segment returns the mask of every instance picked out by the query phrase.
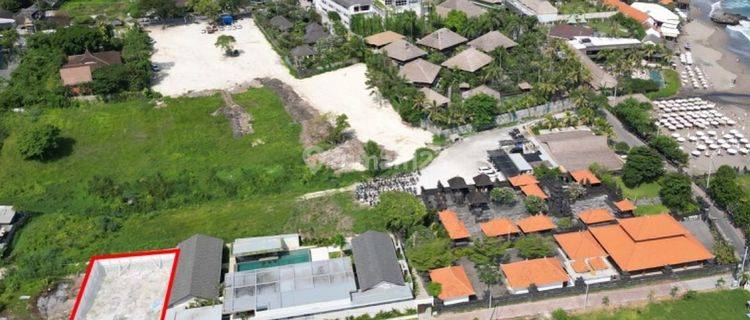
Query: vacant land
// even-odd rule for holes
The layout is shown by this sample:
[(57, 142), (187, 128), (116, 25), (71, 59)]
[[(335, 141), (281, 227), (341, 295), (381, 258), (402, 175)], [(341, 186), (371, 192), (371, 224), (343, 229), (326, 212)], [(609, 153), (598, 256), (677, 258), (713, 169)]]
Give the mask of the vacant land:
[(69, 0), (64, 2), (60, 8), (60, 10), (67, 12), (72, 17), (87, 17), (95, 15), (102, 15), (114, 18), (126, 18), (128, 15), (128, 11), (131, 6), (131, 1), (115, 0)]
[(740, 289), (728, 291), (722, 291), (696, 294), (694, 298), (662, 302), (650, 304), (642, 308), (620, 309), (615, 311), (597, 312), (576, 317), (582, 320), (693, 320), (716, 319), (728, 320), (737, 319), (747, 319), (747, 311), (746, 301), (750, 299), (750, 292)]
[[(347, 185), (360, 177), (356, 173), (338, 177), (326, 171), (310, 172), (302, 160), (302, 147), (298, 141), (300, 128), (285, 112), (279, 99), (268, 89), (252, 89), (235, 97), (253, 116), (255, 133), (235, 140), (225, 117), (209, 115), (221, 105), (219, 96), (167, 100), (165, 108), (156, 108), (148, 101), (133, 101), (115, 104), (95, 104), (69, 109), (50, 109), (39, 115), (14, 115), (3, 120), (8, 128), (14, 128), (0, 153), (0, 177), (4, 182), (0, 192), (0, 203), (8, 203), (33, 213), (32, 219), (17, 235), (11, 258), (19, 269), (5, 278), (6, 287), (0, 301), (19, 314), (27, 314), (26, 301), (20, 301), (17, 296), (37, 294), (53, 278), (85, 268), (83, 263), (92, 254), (170, 247), (192, 234), (201, 233), (229, 240), (237, 237), (252, 236), (299, 230), (311, 237), (326, 237), (338, 232), (378, 228), (383, 225), (344, 194), (309, 204), (296, 201), (297, 196), (308, 192)], [(61, 128), (66, 144), (55, 161), (43, 162), (22, 160), (16, 149), (17, 132), (35, 121), (55, 124)], [(338, 218), (315, 221), (326, 217), (321, 210), (331, 209)]]
[(629, 188), (625, 186), (620, 177), (616, 177), (615, 180), (623, 192), (624, 197), (633, 200), (641, 199), (646, 198), (658, 198), (659, 194), (660, 186), (658, 181), (650, 183), (646, 183), (642, 184), (635, 188)]
[(669, 212), (669, 208), (663, 205), (659, 204), (653, 204), (649, 205), (640, 205), (636, 207), (635, 213), (637, 216), (650, 215), (660, 214), (662, 213)]
[[(158, 81), (153, 88), (160, 93), (171, 96), (212, 89), (226, 89), (246, 84), (254, 79), (268, 77), (278, 79), (292, 87), (296, 93), (322, 114), (345, 114), (357, 138), (364, 142), (372, 140), (397, 154), (393, 164), (400, 164), (412, 159), (416, 150), (432, 140), (432, 134), (404, 123), (388, 101), (379, 98), (375, 91), (367, 86), (366, 68), (364, 64), (359, 64), (304, 79), (294, 78), (259, 29), (251, 19), (241, 19), (232, 27), (240, 29), (225, 30), (210, 34), (201, 33), (206, 25), (197, 23), (164, 28), (160, 26), (148, 29), (156, 50), (152, 58), (153, 62), (162, 68)], [(241, 52), (238, 57), (227, 57), (214, 44), (220, 34), (230, 35), (236, 38), (235, 48)]]

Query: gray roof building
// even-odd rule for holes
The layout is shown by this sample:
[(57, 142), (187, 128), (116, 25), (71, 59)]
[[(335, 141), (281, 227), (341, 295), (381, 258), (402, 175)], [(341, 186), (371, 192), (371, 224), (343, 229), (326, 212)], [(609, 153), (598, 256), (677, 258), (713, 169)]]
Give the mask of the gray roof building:
[(405, 284), (402, 272), (399, 266), (395, 252), (395, 248), (391, 239), (387, 234), (375, 231), (368, 231), (352, 239), (352, 249), (356, 271), (357, 279), (360, 291), (366, 291), (377, 287), (383, 283), (389, 283), (395, 285), (402, 286)]
[(450, 101), (450, 99), (435, 91), (429, 88), (421, 88), (420, 91), (425, 95), (425, 99), (430, 103), (435, 105), (436, 106), (441, 107), (439, 106), (447, 105)]
[(480, 86), (464, 92), (462, 94), (462, 98), (464, 99), (468, 99), (476, 95), (481, 94), (485, 94), (499, 100), (501, 99), (501, 94), (497, 91), (485, 85), (480, 85)]
[(311, 48), (308, 44), (304, 44), (293, 48), (290, 52), (290, 53), (293, 57), (298, 59), (314, 55), (315, 53), (312, 47)]
[(372, 5), (374, 1), (370, 0), (334, 0), (335, 2), (345, 8), (349, 8), (356, 5), (358, 6), (367, 5)]
[(321, 25), (317, 23), (309, 23), (306, 27), (306, 30), (303, 41), (308, 44), (313, 44), (328, 35)]
[(194, 298), (205, 299), (214, 299), (218, 298), (219, 292), (219, 286), (222, 264), (222, 257), (223, 241), (219, 239), (199, 234), (193, 236), (179, 243), (177, 247), (180, 249), (177, 268), (170, 297), (170, 306), (188, 301)]
[(382, 50), (391, 58), (398, 61), (403, 62), (407, 62), (420, 57), (427, 55), (425, 51), (421, 49), (417, 46), (408, 42), (405, 40), (397, 40), (385, 46)]
[(467, 43), (470, 44), (469, 45), (485, 52), (490, 52), (494, 50), (499, 47), (507, 49), (517, 46), (517, 43), (503, 34), (498, 31), (491, 31)]
[(402, 66), (399, 71), (399, 75), (405, 78), (411, 83), (432, 84), (438, 75), (441, 67), (423, 59), (416, 59)]
[(487, 65), (493, 60), (492, 57), (472, 47), (459, 53), (442, 63), (442, 66), (449, 68), (455, 68), (469, 72), (474, 72), (482, 68)]
[(418, 40), (417, 44), (423, 45), (437, 50), (444, 50), (458, 45), (467, 41), (467, 39), (460, 35), (446, 28), (442, 28)]
[(278, 29), (282, 31), (286, 31), (292, 28), (294, 26), (293, 25), (289, 20), (282, 16), (276, 16), (272, 18), (271, 18), (269, 22), (271, 25)]

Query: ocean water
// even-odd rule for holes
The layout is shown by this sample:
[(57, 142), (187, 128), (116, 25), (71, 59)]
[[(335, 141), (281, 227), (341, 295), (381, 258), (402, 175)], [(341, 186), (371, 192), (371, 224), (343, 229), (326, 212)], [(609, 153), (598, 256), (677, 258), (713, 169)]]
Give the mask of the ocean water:
[[(728, 26), (726, 27), (728, 35), (732, 40), (729, 45), (729, 49), (738, 54), (747, 58), (750, 58), (750, 21), (742, 21), (740, 25), (734, 26)], [(750, 17), (750, 0), (722, 0), (720, 4), (722, 8), (729, 12), (741, 14), (747, 17)]]

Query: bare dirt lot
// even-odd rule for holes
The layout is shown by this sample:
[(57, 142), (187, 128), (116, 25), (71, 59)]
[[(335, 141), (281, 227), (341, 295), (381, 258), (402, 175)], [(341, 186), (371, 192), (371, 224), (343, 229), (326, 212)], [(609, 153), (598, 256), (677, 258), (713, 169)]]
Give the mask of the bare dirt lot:
[[(237, 22), (235, 28), (210, 34), (201, 33), (206, 24), (198, 23), (165, 28), (155, 27), (148, 29), (155, 42), (155, 52), (151, 60), (161, 68), (155, 90), (167, 96), (178, 96), (213, 89), (229, 89), (246, 85), (256, 78), (276, 78), (291, 86), (295, 92), (321, 113), (346, 114), (357, 138), (361, 141), (372, 140), (397, 154), (392, 164), (402, 163), (411, 159), (415, 151), (431, 140), (432, 135), (427, 131), (412, 127), (401, 121), (400, 117), (387, 102), (376, 100), (372, 92), (366, 85), (366, 68), (363, 63), (304, 79), (296, 79), (290, 75), (277, 54), (251, 19), (242, 19)], [(221, 50), (213, 45), (220, 34), (231, 34), (236, 40), (235, 48), (240, 51), (239, 57), (226, 57)]]

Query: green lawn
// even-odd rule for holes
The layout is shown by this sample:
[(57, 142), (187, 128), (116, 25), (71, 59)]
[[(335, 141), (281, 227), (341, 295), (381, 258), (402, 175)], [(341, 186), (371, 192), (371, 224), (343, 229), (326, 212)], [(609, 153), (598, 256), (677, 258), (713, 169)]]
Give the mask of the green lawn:
[(650, 183), (644, 183), (637, 187), (632, 189), (625, 186), (620, 177), (619, 176), (614, 179), (622, 190), (624, 197), (633, 200), (645, 198), (655, 198), (659, 197), (660, 186), (658, 181)]
[(662, 75), (665, 82), (665, 86), (658, 91), (645, 94), (647, 97), (652, 100), (669, 98), (675, 96), (679, 92), (681, 85), (679, 75), (676, 70), (668, 69), (662, 69)]
[(640, 205), (636, 207), (635, 214), (636, 216), (651, 215), (659, 214), (662, 213), (669, 212), (669, 208), (663, 205), (659, 204), (655, 204), (651, 205)]
[[(255, 134), (235, 140), (224, 116), (210, 116), (221, 104), (219, 97), (169, 99), (165, 108), (156, 108), (146, 101), (85, 105), (79, 108), (51, 109), (40, 115), (12, 115), (2, 120), (7, 128), (14, 128), (0, 152), (0, 203), (14, 204), (20, 209), (34, 213), (29, 223), (17, 234), (10, 261), (21, 268), (6, 277), (0, 300), (23, 319), (29, 318), (26, 302), (18, 300), (18, 296), (38, 293), (52, 278), (83, 269), (83, 262), (94, 254), (169, 247), (195, 233), (203, 233), (230, 241), (234, 238), (297, 231), (312, 237), (324, 237), (372, 228), (382, 229), (384, 223), (353, 202), (350, 193), (300, 203), (296, 198), (303, 193), (347, 185), (360, 178), (359, 173), (338, 177), (328, 172), (310, 173), (302, 159), (302, 147), (298, 141), (300, 126), (292, 122), (276, 95), (265, 89), (253, 89), (235, 97), (253, 115)], [(18, 130), (30, 125), (33, 121), (56, 124), (60, 128), (69, 150), (54, 162), (23, 161), (15, 148)], [(109, 177), (125, 190), (145, 183), (154, 196), (136, 197), (138, 205), (154, 205), (152, 210), (136, 210), (120, 198), (110, 200), (102, 199), (90, 190), (93, 176)], [(189, 172), (187, 181), (169, 182)], [(168, 200), (157, 201), (160, 192), (169, 193)], [(159, 173), (164, 180), (153, 179)]]
[(742, 174), (738, 176), (738, 181), (743, 190), (745, 191), (747, 199), (750, 200), (750, 173), (745, 173), (747, 174)]
[(122, 19), (127, 17), (128, 9), (134, 4), (133, 1), (127, 0), (65, 0), (59, 9), (66, 12), (72, 17), (86, 17), (94, 15), (105, 15), (111, 18), (118, 18)]
[(575, 319), (586, 320), (701, 320), (714, 319), (718, 320), (747, 319), (746, 313), (749, 312), (745, 302), (750, 300), (750, 292), (740, 289), (728, 291), (721, 291), (706, 293), (698, 293), (693, 299), (682, 299), (653, 303), (641, 308), (620, 309), (613, 311), (601, 311), (575, 317)]
[(589, 1), (585, 0), (563, 0), (558, 7), (560, 14), (577, 14), (586, 13), (601, 12), (608, 11), (608, 9), (601, 5), (593, 5)]

